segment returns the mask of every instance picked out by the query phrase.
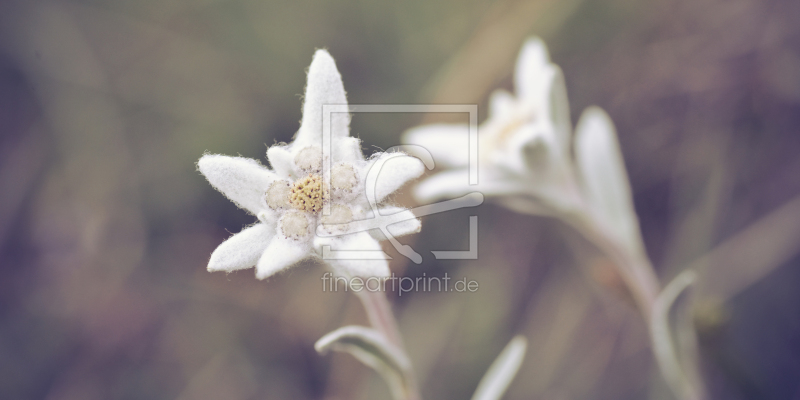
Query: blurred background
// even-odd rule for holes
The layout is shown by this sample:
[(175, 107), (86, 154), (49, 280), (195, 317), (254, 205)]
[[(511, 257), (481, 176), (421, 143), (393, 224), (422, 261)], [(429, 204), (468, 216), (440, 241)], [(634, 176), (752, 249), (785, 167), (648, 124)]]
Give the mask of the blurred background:
[[(705, 376), (714, 399), (800, 399), (800, 52), (800, 2), (785, 0), (615, 0), (379, 1), (153, 0), (2, 0), (0, 10), (0, 399), (388, 399), (388, 391), (376, 374), (345, 354), (317, 355), (312, 344), (325, 333), (343, 325), (367, 323), (353, 294), (322, 292), (322, 266), (311, 263), (265, 282), (254, 280), (252, 269), (227, 275), (205, 272), (209, 255), (219, 243), (254, 220), (210, 187), (194, 166), (204, 151), (264, 159), (266, 147), (290, 139), (298, 127), (306, 71), (315, 48), (329, 48), (341, 71), (351, 104), (478, 103), (483, 121), (487, 95), (496, 87), (512, 88), (513, 62), (526, 36), (541, 35), (566, 76), (573, 118), (592, 103), (605, 108), (616, 122), (648, 251), (664, 283), (689, 266), (702, 271), (703, 283), (695, 289), (692, 304)], [(527, 357), (506, 399), (670, 399), (650, 356), (646, 326), (616, 289), (619, 283), (606, 262), (582, 248), (578, 235), (553, 220), (523, 216), (487, 203), (479, 208), (424, 217), (422, 233), (403, 239), (426, 258), (421, 266), (396, 256), (390, 267), (399, 275), (467, 277), (480, 283), (478, 292), (390, 294), (426, 399), (466, 399), (501, 348), (518, 332), (530, 338)], [(398, 144), (401, 132), (422, 122), (453, 121), (458, 115), (357, 114), (351, 132), (363, 140), (365, 153)], [(479, 215), (479, 260), (435, 261), (429, 251), (467, 249), (468, 215)], [(411, 207), (410, 186), (394, 200)]]

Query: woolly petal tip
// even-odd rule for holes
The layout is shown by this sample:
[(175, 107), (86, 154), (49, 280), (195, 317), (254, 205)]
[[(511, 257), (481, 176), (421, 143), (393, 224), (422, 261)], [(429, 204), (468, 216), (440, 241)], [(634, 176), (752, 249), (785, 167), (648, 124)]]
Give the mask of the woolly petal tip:
[(540, 103), (543, 109), (543, 114), (547, 116), (552, 123), (558, 138), (564, 151), (569, 151), (570, 141), (570, 137), (572, 129), (569, 105), (565, 82), (563, 73), (558, 66), (552, 65), (546, 72), (547, 78), (541, 96)]
[[(379, 210), (380, 218), (386, 228), (392, 236), (399, 237), (420, 232), (421, 228), (421, 222), (411, 210), (393, 206), (386, 206)], [(379, 228), (368, 231), (372, 237), (379, 241), (382, 241), (387, 239)]]
[(532, 37), (525, 42), (521, 50), (516, 63), (514, 76), (515, 88), (517, 95), (522, 98), (529, 98), (539, 93), (544, 85), (546, 77), (542, 73), (550, 63), (550, 57), (545, 43), (539, 37)]
[(427, 150), (433, 158), (433, 160), (437, 166), (450, 167), (467, 166), (469, 159), (469, 126), (464, 124), (432, 124), (415, 127), (408, 130), (403, 134), (403, 142), (409, 144), (420, 146)]
[(263, 252), (267, 247), (275, 232), (275, 227), (262, 223), (258, 223), (235, 234), (219, 245), (212, 254), (208, 266), (208, 272), (214, 272), (223, 271), (230, 272), (255, 266)]
[(512, 196), (522, 194), (528, 194), (528, 187), (515, 175), (508, 175), (501, 171), (487, 170), (482, 171), (478, 185), (469, 185), (469, 172), (467, 168), (445, 171), (431, 176), (421, 181), (414, 191), (415, 198), (422, 204), (426, 204), (443, 199), (455, 199), (478, 191), (482, 196), (493, 197)]
[[(388, 277), (390, 273), (387, 260), (381, 256), (382, 250), (378, 241), (365, 231), (353, 234), (348, 234), (328, 240), (319, 240), (316, 246), (320, 249), (324, 259), (336, 273), (343, 276), (368, 278), (373, 277)], [(323, 246), (330, 245), (327, 256)]]
[(561, 146), (565, 151), (569, 149), (571, 126), (567, 94), (563, 74), (560, 68), (551, 62), (546, 45), (541, 39), (535, 37), (527, 40), (520, 52), (515, 69), (515, 88), (518, 98), (535, 106), (548, 123), (556, 132)]
[(642, 247), (637, 218), (634, 210), (631, 190), (613, 122), (606, 112), (598, 107), (590, 107), (585, 110), (577, 124), (575, 142), (576, 161), (582, 180), (583, 188), (596, 216), (606, 224), (608, 229), (617, 234), (634, 251), (642, 251)]
[(489, 99), (489, 113), (492, 118), (502, 118), (508, 114), (516, 105), (516, 100), (512, 94), (507, 91), (499, 88), (492, 93)]
[[(307, 84), (304, 100), (302, 122), (296, 140), (305, 144), (321, 144), (323, 125), (323, 105), (347, 105), (346, 95), (341, 76), (331, 55), (325, 50), (317, 50), (308, 71)], [(349, 136), (350, 114), (337, 112), (326, 117), (331, 118), (331, 132), (334, 137)]]
[(348, 162), (363, 161), (364, 157), (361, 148), (361, 140), (354, 137), (343, 137), (333, 143), (333, 162), (345, 161)]
[(292, 154), (285, 145), (273, 145), (267, 149), (267, 157), (273, 170), (279, 175), (287, 177), (296, 178), (294, 168), (294, 158)]
[(267, 278), (290, 267), (304, 259), (310, 255), (307, 243), (284, 237), (278, 234), (270, 243), (259, 259), (256, 268), (256, 278), (262, 280)]
[(204, 155), (197, 163), (198, 170), (206, 177), (210, 184), (241, 208), (246, 210), (255, 215), (265, 207), (263, 198), (266, 191), (269, 187), (278, 177), (255, 160), (241, 157), (232, 157), (220, 155)]
[(315, 349), (320, 353), (325, 353), (330, 350), (348, 352), (363, 363), (379, 372), (386, 381), (390, 388), (394, 398), (409, 398), (409, 391), (413, 381), (410, 363), (406, 356), (381, 333), (371, 328), (356, 326), (346, 326), (329, 333), (316, 342)]
[(368, 199), (375, 195), (375, 201), (379, 202), (409, 181), (418, 177), (425, 171), (425, 165), (417, 158), (401, 153), (385, 153), (380, 155), (366, 166), (366, 187)]
[(428, 177), (420, 182), (416, 187), (414, 191), (414, 196), (418, 202), (425, 204), (445, 198), (453, 198), (462, 196), (472, 191), (478, 190), (478, 187), (469, 187), (469, 171), (466, 169), (458, 169), (454, 170), (448, 170)]

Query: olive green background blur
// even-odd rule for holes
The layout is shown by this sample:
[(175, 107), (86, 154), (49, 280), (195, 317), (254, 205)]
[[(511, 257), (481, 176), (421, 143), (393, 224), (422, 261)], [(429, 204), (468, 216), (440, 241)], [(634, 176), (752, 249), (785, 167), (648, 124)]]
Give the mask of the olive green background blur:
[[(205, 151), (264, 159), (267, 146), (290, 139), (298, 127), (306, 69), (316, 48), (327, 48), (338, 63), (351, 104), (478, 103), (483, 121), (487, 96), (495, 87), (512, 88), (513, 61), (526, 36), (542, 35), (566, 77), (573, 119), (589, 104), (604, 107), (616, 122), (648, 251), (664, 282), (689, 265), (703, 270), (704, 282), (695, 290), (693, 307), (706, 377), (714, 399), (800, 399), (800, 156), (800, 2), (785, 0), (648, 0), (348, 1), (180, 0), (39, 1), (5, 0), (0, 7), (0, 399), (372, 399), (389, 397), (377, 375), (343, 353), (318, 357), (312, 346), (322, 334), (346, 324), (367, 323), (353, 294), (322, 292), (322, 266), (310, 263), (264, 282), (255, 280), (251, 269), (227, 275), (206, 273), (207, 258), (219, 243), (254, 220), (216, 192), (194, 168)], [(466, 399), (503, 345), (517, 332), (529, 337), (528, 355), (506, 399), (670, 399), (652, 363), (645, 326), (625, 299), (612, 268), (574, 233), (550, 219), (521, 216), (487, 203), (480, 208), (424, 217), (422, 233), (402, 239), (426, 257), (418, 266), (393, 253), (392, 270), (399, 275), (465, 277), (480, 282), (477, 293), (390, 293), (426, 399)], [(422, 122), (458, 120), (454, 115), (356, 114), (351, 133), (363, 140), (366, 153), (398, 144), (402, 131)], [(479, 260), (435, 261), (429, 251), (467, 249), (468, 215), (479, 215)], [(409, 185), (394, 200), (413, 207)]]

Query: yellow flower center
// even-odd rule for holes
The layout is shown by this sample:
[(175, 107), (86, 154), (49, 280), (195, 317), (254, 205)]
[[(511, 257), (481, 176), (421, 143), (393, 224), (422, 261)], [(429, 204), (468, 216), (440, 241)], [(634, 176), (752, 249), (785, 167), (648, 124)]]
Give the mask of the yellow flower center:
[(291, 189), (290, 194), (289, 201), (292, 207), (298, 210), (316, 214), (322, 210), (324, 200), (328, 197), (327, 190), (323, 190), (323, 181), (320, 175), (311, 174), (301, 179), (296, 181)]

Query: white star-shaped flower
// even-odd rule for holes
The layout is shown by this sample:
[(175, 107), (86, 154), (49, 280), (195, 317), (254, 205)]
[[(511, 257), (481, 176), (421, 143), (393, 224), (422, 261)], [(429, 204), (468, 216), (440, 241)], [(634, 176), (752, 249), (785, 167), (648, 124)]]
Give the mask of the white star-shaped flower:
[(489, 117), (478, 129), (479, 185), (469, 185), (469, 169), (468, 126), (464, 124), (436, 124), (412, 128), (404, 134), (404, 143), (422, 146), (430, 152), (438, 166), (447, 169), (424, 180), (418, 185), (415, 195), (422, 203), (444, 198), (453, 198), (476, 191), (513, 210), (529, 214), (556, 216), (584, 227), (587, 222), (623, 243), (632, 252), (642, 255), (643, 249), (627, 176), (619, 148), (613, 123), (604, 111), (596, 107), (587, 108), (578, 122), (573, 144), (569, 107), (563, 75), (559, 67), (551, 62), (545, 44), (539, 38), (531, 38), (523, 45), (516, 64), (514, 76), (515, 96), (503, 90), (495, 91), (490, 98)]
[[(374, 192), (374, 201), (380, 202), (409, 180), (417, 177), (425, 170), (419, 159), (400, 153), (380, 153), (366, 160), (362, 154), (360, 140), (349, 136), (350, 115), (346, 113), (330, 113), (331, 150), (328, 155), (323, 155), (323, 105), (347, 105), (347, 100), (341, 77), (330, 54), (318, 49), (309, 68), (301, 125), (293, 142), (287, 145), (273, 145), (267, 152), (272, 171), (253, 159), (220, 155), (205, 155), (198, 161), (198, 169), (212, 185), (241, 208), (258, 217), (258, 222), (229, 238), (211, 254), (208, 271), (232, 271), (256, 266), (256, 278), (264, 279), (309, 257), (322, 257), (323, 245), (337, 251), (380, 251), (378, 240), (385, 238), (379, 232), (351, 229), (376, 216), (366, 194), (368, 190)], [(364, 259), (323, 260), (336, 272), (346, 276), (389, 276), (387, 260)], [(390, 232), (395, 236), (418, 232), (421, 224), (409, 210), (381, 204), (377, 209), (382, 216), (404, 213), (402, 221), (391, 226)], [(367, 174), (376, 163), (382, 167), (374, 184), (367, 184)], [(322, 167), (330, 164), (330, 171)]]
[(468, 143), (468, 126), (464, 124), (437, 124), (417, 127), (405, 132), (404, 142), (424, 147), (431, 153), (438, 166), (450, 169), (424, 180), (417, 188), (416, 195), (422, 201), (431, 201), (445, 197), (455, 197), (477, 190), (501, 202), (529, 201), (533, 197), (559, 204), (565, 204), (561, 186), (568, 171), (570, 131), (571, 127), (565, 86), (560, 68), (550, 62), (546, 47), (540, 39), (529, 39), (523, 47), (517, 61), (514, 79), (516, 96), (504, 90), (497, 90), (490, 96), (489, 117), (479, 128), (478, 152), (480, 171), (479, 185), (469, 186)]

